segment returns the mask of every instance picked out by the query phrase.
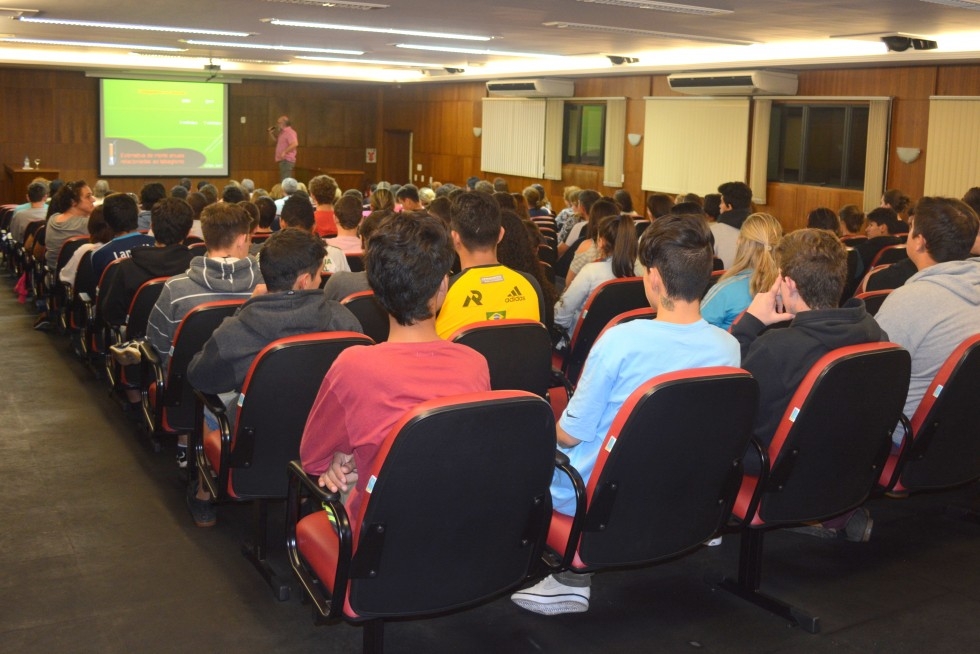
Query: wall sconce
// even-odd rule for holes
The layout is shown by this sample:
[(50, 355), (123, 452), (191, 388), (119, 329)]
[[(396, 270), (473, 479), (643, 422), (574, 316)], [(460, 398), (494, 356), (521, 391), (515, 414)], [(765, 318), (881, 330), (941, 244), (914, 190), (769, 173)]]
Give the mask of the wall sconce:
[(630, 145), (635, 147), (639, 145), (642, 139), (642, 135), (635, 133), (627, 133), (627, 139)]
[(896, 153), (899, 159), (904, 163), (909, 164), (917, 160), (921, 153), (921, 148), (901, 147), (896, 147)]
[(473, 127), (473, 133), (474, 137), (478, 138), (481, 137), (482, 133), (482, 127)]

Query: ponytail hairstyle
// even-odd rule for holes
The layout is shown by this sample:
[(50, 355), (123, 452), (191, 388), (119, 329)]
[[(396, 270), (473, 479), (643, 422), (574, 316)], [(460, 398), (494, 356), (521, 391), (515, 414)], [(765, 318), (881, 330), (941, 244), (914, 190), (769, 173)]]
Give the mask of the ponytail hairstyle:
[(598, 229), (598, 239), (603, 239), (604, 247), (601, 252), (603, 258), (610, 256), (614, 275), (618, 278), (635, 276), (634, 266), (637, 256), (637, 243), (636, 230), (632, 217), (625, 215), (617, 215), (603, 218)]
[(737, 242), (735, 259), (732, 265), (720, 278), (719, 282), (749, 269), (754, 270), (750, 279), (750, 292), (753, 296), (758, 293), (769, 289), (778, 275), (778, 267), (774, 258), (774, 250), (782, 236), (782, 226), (772, 215), (764, 213), (754, 213), (747, 217), (741, 228)]

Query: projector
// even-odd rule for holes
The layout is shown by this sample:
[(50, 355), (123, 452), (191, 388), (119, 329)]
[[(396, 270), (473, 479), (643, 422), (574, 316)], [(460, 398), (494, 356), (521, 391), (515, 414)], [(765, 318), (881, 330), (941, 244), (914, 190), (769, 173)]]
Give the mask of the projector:
[(221, 66), (218, 64), (206, 64), (203, 68), (205, 72), (216, 73), (221, 72)]

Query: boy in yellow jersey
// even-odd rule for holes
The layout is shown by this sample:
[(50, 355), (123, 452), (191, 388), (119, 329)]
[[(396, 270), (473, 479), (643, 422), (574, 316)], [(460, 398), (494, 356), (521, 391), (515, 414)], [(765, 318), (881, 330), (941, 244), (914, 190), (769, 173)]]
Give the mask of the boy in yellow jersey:
[(452, 278), (446, 298), (436, 322), (436, 329), (441, 338), (447, 339), (464, 326), (480, 321), (519, 318), (541, 321), (544, 314), (541, 289), (537, 281), (531, 276), (499, 264), (496, 257), (496, 248), (504, 233), (501, 223), (499, 206), (490, 194), (475, 191), (463, 193), (455, 199), (450, 212), (450, 227), (454, 247), (460, 259), (462, 272)]

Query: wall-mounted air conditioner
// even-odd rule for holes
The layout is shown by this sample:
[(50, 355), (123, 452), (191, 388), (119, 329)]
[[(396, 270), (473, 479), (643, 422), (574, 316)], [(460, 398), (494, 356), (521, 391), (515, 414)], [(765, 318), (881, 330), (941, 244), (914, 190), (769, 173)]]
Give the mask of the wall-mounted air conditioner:
[(526, 79), (520, 80), (487, 81), (486, 86), (489, 95), (493, 96), (514, 97), (572, 97), (574, 93), (574, 82), (570, 80), (556, 79)]
[(668, 84), (672, 90), (681, 93), (697, 95), (796, 95), (798, 87), (798, 79), (795, 74), (760, 70), (748, 71), (713, 72), (672, 74), (668, 76)]

